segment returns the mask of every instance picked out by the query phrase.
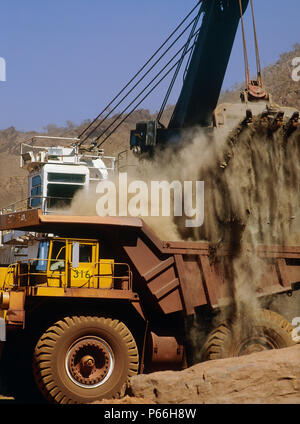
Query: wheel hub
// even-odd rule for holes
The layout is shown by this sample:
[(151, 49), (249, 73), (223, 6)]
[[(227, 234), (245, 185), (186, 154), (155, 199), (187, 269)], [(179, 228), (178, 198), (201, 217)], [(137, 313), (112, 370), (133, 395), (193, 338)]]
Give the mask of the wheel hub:
[(92, 356), (88, 355), (87, 355), (83, 357), (80, 362), (80, 370), (82, 374), (88, 374), (88, 375), (92, 373), (95, 367), (95, 360)]
[(79, 386), (89, 388), (93, 388), (102, 384), (108, 379), (114, 367), (114, 359), (112, 351), (109, 345), (105, 341), (98, 337), (88, 336), (90, 337), (84, 337), (74, 342), (70, 347), (67, 354), (65, 364), (67, 373), (72, 381)]

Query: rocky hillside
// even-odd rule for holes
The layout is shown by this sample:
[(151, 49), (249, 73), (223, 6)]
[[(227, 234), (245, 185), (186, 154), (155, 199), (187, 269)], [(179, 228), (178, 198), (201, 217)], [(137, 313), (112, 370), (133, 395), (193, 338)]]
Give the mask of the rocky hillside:
[[(26, 172), (19, 168), (19, 160), (20, 144), (38, 133), (32, 132), (25, 133), (18, 131), (13, 127), (0, 131), (0, 208), (6, 207), (16, 201), (27, 197)], [(300, 82), (293, 81), (291, 76), (292, 70), (292, 59), (295, 57), (300, 57), (300, 44), (296, 44), (294, 49), (281, 55), (279, 59), (276, 63), (265, 68), (263, 72), (263, 78), (268, 89), (272, 94), (274, 101), (284, 106), (291, 106), (300, 109)], [(105, 154), (117, 156), (119, 152), (128, 149), (130, 130), (134, 128), (137, 121), (146, 120), (153, 118), (148, 110), (141, 109), (135, 112), (116, 132), (112, 137), (108, 139), (104, 146)], [(67, 122), (65, 127), (60, 128), (53, 124), (49, 124), (45, 129), (43, 135), (76, 137), (87, 126), (90, 121), (88, 119), (79, 126), (74, 125), (71, 121)], [(231, 90), (228, 90), (221, 95), (220, 102), (234, 102), (239, 101), (239, 94), (241, 86), (237, 85)], [(164, 116), (165, 123), (167, 123), (173, 109), (169, 106)], [(105, 129), (104, 125), (101, 125), (96, 135)]]
[[(292, 64), (292, 60), (296, 57), (300, 57), (300, 44), (296, 44), (291, 51), (281, 54), (277, 62), (263, 69), (262, 75), (264, 83), (269, 93), (271, 93), (273, 101), (278, 104), (284, 106), (291, 106), (300, 110), (300, 82), (293, 81), (292, 76), (293, 67)], [(228, 90), (221, 95), (220, 101), (229, 102), (235, 102), (239, 100), (240, 91), (243, 85), (237, 84), (230, 90)]]

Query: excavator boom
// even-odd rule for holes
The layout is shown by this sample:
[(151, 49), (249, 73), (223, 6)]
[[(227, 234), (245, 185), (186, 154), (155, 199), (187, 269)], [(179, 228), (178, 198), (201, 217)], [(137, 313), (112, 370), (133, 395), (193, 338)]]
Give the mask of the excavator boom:
[[(194, 51), (178, 101), (168, 127), (170, 129), (189, 128), (196, 125), (205, 126), (209, 126), (212, 122), (213, 112), (217, 104), (225, 75), (240, 19), (241, 18), (238, 0), (203, 0), (201, 7), (201, 12), (203, 16), (202, 23), (198, 37), (196, 41)], [(249, 0), (243, 0), (243, 12), (248, 7)]]
[(239, 0), (202, 0), (200, 8), (201, 25), (198, 32), (180, 95), (167, 128), (162, 128), (158, 121), (142, 122), (137, 124), (136, 129), (131, 132), (130, 147), (137, 156), (144, 153), (152, 155), (156, 146), (167, 146), (171, 141), (176, 143), (180, 138), (180, 134), (183, 129), (197, 126), (208, 127), (212, 124), (214, 111), (217, 105), (237, 30), (241, 17), (249, 4), (249, 0), (241, 0), (241, 9)]

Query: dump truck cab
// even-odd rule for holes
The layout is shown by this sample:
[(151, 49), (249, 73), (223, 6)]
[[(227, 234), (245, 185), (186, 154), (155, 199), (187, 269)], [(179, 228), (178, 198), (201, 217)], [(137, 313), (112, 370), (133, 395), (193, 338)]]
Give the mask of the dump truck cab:
[(99, 241), (86, 239), (53, 238), (40, 241), (36, 247), (37, 251), (36, 259), (29, 259), (29, 267), (32, 271), (28, 279), (33, 278), (37, 284), (44, 284), (48, 287), (82, 287), (105, 288), (111, 288), (113, 279), (114, 269), (114, 259), (101, 260), (99, 256)]
[(127, 263), (117, 263), (112, 259), (101, 259), (101, 249), (99, 240), (88, 239), (53, 237), (49, 236), (32, 242), (28, 249), (28, 258), (0, 268), (0, 294), (2, 312), (13, 309), (12, 305), (14, 296), (31, 297), (47, 296), (56, 297), (64, 296), (67, 289), (77, 289), (112, 290), (122, 290), (131, 291), (131, 271)]

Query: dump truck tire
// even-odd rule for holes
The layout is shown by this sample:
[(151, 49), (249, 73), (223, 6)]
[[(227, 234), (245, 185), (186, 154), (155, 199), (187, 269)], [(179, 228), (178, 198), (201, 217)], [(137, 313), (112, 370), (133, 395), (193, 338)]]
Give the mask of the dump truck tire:
[(270, 349), (276, 349), (288, 347), (295, 344), (292, 338), (293, 326), (282, 316), (270, 310), (260, 310), (258, 318), (252, 329), (251, 333), (243, 335), (242, 329), (239, 329), (238, 337), (233, 330), (235, 324), (225, 321), (219, 324), (212, 332), (207, 339), (203, 347), (201, 358), (202, 361), (225, 358), (239, 356)]
[(41, 337), (36, 345), (33, 360), (33, 368), (36, 382), (43, 394), (52, 403), (88, 403), (105, 398), (117, 397), (126, 384), (128, 378), (138, 373), (138, 351), (136, 343), (130, 331), (124, 323), (114, 319), (103, 317), (77, 316), (66, 317), (52, 325)]

